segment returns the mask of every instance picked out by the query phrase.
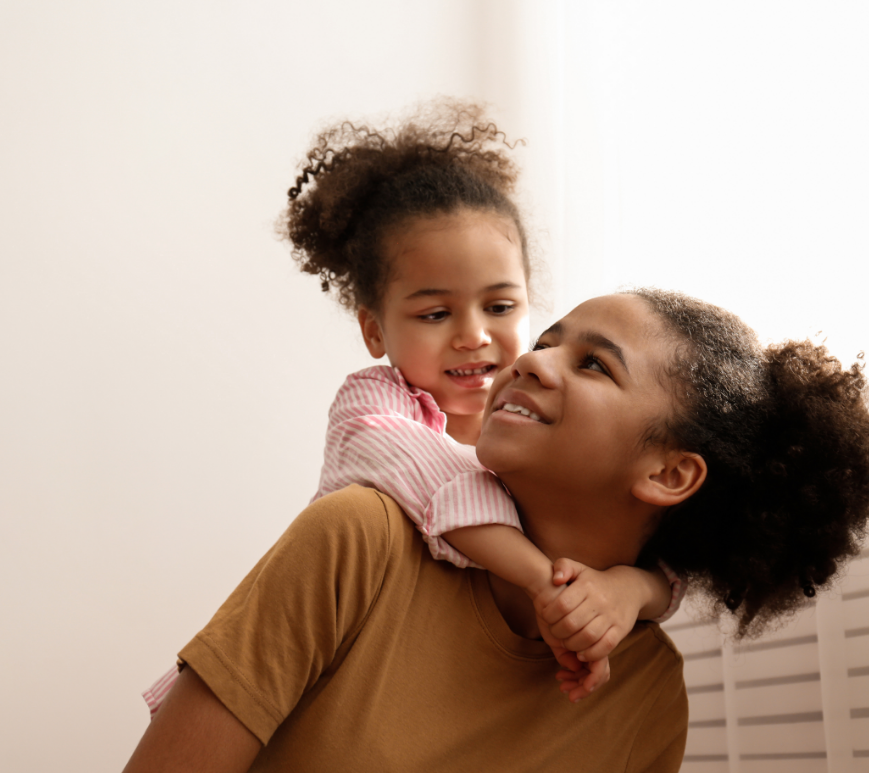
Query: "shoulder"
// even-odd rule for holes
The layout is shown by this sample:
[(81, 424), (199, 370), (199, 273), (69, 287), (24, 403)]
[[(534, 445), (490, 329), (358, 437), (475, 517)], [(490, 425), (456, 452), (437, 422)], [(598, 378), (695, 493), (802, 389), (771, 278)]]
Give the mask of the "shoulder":
[(683, 665), (683, 656), (670, 638), (661, 628), (658, 624), (644, 621), (636, 624), (634, 628), (616, 649), (611, 657), (622, 657), (628, 661), (642, 660), (646, 662), (654, 662), (656, 668), (681, 672)]
[(446, 419), (430, 394), (408, 384), (397, 367), (375, 366), (350, 374), (340, 388), (330, 409), (330, 424), (334, 426), (344, 421), (368, 415), (388, 415), (406, 418), (421, 423), (442, 435), (445, 430)]
[(632, 631), (613, 652), (610, 657), (614, 679), (624, 683), (627, 692), (636, 696), (642, 695), (644, 702), (661, 700), (665, 703), (686, 701), (683, 671), (684, 662), (682, 655), (667, 634), (656, 623), (638, 622)]
[(348, 532), (373, 536), (385, 534), (391, 530), (394, 522), (404, 518), (403, 512), (397, 503), (388, 496), (374, 489), (354, 484), (322, 497), (314, 501), (297, 516), (290, 528), (299, 531), (323, 532), (333, 536)]
[(352, 373), (347, 377), (337, 393), (336, 401), (341, 398), (359, 400), (368, 402), (381, 396), (398, 395), (412, 398), (416, 390), (410, 387), (398, 369), (390, 366), (374, 366)]
[(623, 659), (613, 664), (613, 674), (627, 675), (625, 693), (629, 703), (637, 712), (638, 721), (626, 769), (627, 773), (679, 771), (686, 744), (689, 717), (687, 692), (683, 674), (683, 657), (666, 633), (656, 623), (639, 623), (614, 654), (619, 653)]
[(389, 496), (373, 489), (354, 484), (322, 497), (310, 504), (293, 522), (280, 541), (301, 541), (310, 550), (325, 558), (324, 552), (346, 560), (354, 558), (361, 560), (366, 556), (375, 561), (387, 560), (389, 554), (399, 549), (407, 531), (413, 532), (413, 528), (400, 506)]

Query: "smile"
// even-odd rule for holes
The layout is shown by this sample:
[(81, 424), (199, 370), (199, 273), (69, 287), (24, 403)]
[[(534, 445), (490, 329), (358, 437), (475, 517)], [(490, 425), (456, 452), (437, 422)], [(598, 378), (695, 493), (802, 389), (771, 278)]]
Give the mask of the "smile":
[(542, 422), (540, 415), (522, 406), (511, 403), (506, 403), (497, 410), (520, 414), (533, 420), (538, 422)]
[(455, 369), (447, 370), (446, 373), (453, 376), (460, 376), (483, 375), (490, 372), (495, 369), (496, 365), (487, 365), (482, 367), (473, 369)]

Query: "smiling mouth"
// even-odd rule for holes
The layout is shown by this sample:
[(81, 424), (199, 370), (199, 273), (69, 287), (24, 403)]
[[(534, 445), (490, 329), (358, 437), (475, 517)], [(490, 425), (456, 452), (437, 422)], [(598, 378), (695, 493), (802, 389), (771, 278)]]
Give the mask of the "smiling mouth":
[(544, 423), (540, 415), (524, 407), (510, 403), (506, 403), (496, 410), (506, 411), (505, 412), (522, 415), (538, 422)]
[(496, 365), (488, 365), (479, 368), (471, 369), (454, 369), (445, 371), (447, 374), (453, 376), (461, 376), (484, 375), (489, 373), (496, 369)]

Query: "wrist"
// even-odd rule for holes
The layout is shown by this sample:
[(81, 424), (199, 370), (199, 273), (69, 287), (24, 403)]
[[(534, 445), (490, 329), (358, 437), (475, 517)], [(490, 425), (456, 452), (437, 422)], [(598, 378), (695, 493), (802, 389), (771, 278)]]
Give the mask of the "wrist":
[(522, 587), (526, 594), (530, 597), (533, 602), (540, 594), (547, 590), (554, 588), (551, 575), (552, 571), (550, 566), (546, 572), (536, 572), (534, 576), (530, 578), (527, 582), (523, 583)]
[(623, 582), (622, 597), (628, 606), (635, 611), (638, 620), (648, 619), (645, 614), (656, 609), (656, 588), (649, 572), (633, 566), (617, 565), (606, 571), (616, 574)]
[(657, 568), (649, 570), (626, 566), (621, 568), (632, 574), (633, 580), (631, 586), (638, 611), (637, 620), (653, 620), (664, 614), (669, 606), (672, 595), (672, 590), (669, 582), (661, 569)]

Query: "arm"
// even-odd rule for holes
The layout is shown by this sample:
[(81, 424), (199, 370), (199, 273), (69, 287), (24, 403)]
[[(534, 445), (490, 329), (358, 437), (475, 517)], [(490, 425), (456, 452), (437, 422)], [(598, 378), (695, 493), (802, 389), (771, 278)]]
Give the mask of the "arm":
[[(292, 713), (301, 697), (317, 683), (324, 671), (342, 660), (354, 642), (379, 593), (389, 563), (390, 535), (384, 502), (377, 493), (356, 487), (319, 501), (298, 516), (273, 547), (240, 584), (205, 627), (179, 654), (187, 665), (149, 726), (127, 769), (132, 773), (140, 771), (246, 770), (261, 745), (268, 743), (278, 726)], [(211, 752), (219, 754), (227, 766), (211, 765)]]
[[(553, 583), (553, 564), (535, 545), (516, 529), (498, 524), (463, 528), (447, 533), (445, 538), (471, 559), (499, 577), (523, 589), (537, 606), (550, 603), (565, 593), (567, 588), (563, 583), (561, 588)], [(603, 656), (585, 664), (562, 642), (551, 634), (549, 628), (538, 616), (540, 631), (563, 670), (557, 674), (563, 690), (573, 702), (585, 697), (609, 680), (610, 670), (607, 658)]]
[(203, 770), (215, 773), (240, 773), (247, 771), (262, 747), (260, 742), (218, 699), (199, 677), (187, 667), (179, 676), (158, 713), (151, 722), (126, 767), (123, 773), (198, 773)]
[(353, 374), (340, 390), (331, 410), (325, 457), (318, 497), (354, 483), (378, 489), (395, 499), (421, 532), (435, 558), (448, 560), (461, 568), (472, 565), (467, 556), (443, 538), (443, 533), (459, 528), (489, 524), (502, 524), (521, 530), (514, 503), (497, 478), (444, 434), (444, 418), (428, 394), (413, 392), (393, 369), (379, 367)]
[(672, 594), (669, 583), (662, 570), (650, 572), (633, 567), (619, 566), (600, 572), (568, 559), (558, 559), (553, 568), (553, 590), (545, 588), (533, 599), (538, 613), (538, 623), (544, 639), (549, 644), (563, 668), (557, 675), (563, 691), (573, 703), (586, 697), (609, 679), (610, 671), (607, 657), (632, 629), (637, 620), (658, 613), (670, 602)]
[[(320, 486), (314, 500), (354, 483), (373, 487), (390, 494), (412, 514), (418, 525), (423, 522), (426, 503), (418, 494), (422, 486), (400, 471), (404, 461), (394, 467), (379, 467), (380, 460), (398, 456), (403, 446), (411, 447), (419, 441), (415, 437), (426, 434), (443, 435), (445, 418), (429, 395), (412, 391), (392, 367), (376, 366), (348, 376), (330, 407), (325, 463), (321, 473)], [(177, 667), (173, 667), (142, 694), (153, 718), (162, 706), (178, 675)], [(391, 422), (396, 427), (388, 434), (382, 429)]]
[[(582, 618), (579, 607), (603, 607), (597, 615), (607, 615), (613, 624), (626, 629), (619, 639), (623, 638), (637, 620), (652, 620), (663, 615), (671, 604), (673, 596), (670, 582), (660, 567), (650, 571), (635, 567), (618, 565), (600, 573), (565, 558), (554, 565), (534, 544), (515, 529), (495, 524), (462, 528), (446, 533), (445, 538), (469, 558), (503, 579), (525, 590), (533, 600), (539, 600), (540, 608), (549, 608), (550, 614), (544, 618), (551, 624), (564, 623), (552, 632), (558, 638), (566, 639), (595, 619), (587, 616), (586, 625), (576, 625)], [(581, 651), (592, 645), (580, 648), (568, 647), (576, 651)], [(583, 644), (582, 638), (570, 644)], [(577, 631), (570, 630), (572, 622)], [(554, 617), (560, 611), (561, 618)]]
[(473, 526), (453, 530), (445, 534), (445, 539), (473, 561), (503, 579), (525, 590), (533, 601), (545, 588), (552, 587), (553, 567), (552, 562), (529, 540), (518, 529), (498, 524)]
[(662, 570), (649, 571), (629, 566), (615, 566), (600, 572), (568, 559), (559, 559), (554, 566), (553, 583), (567, 587), (558, 595), (550, 594), (540, 597), (535, 605), (541, 618), (547, 625), (552, 636), (562, 642), (563, 646), (578, 653), (579, 660), (586, 662), (598, 660), (608, 655), (633, 627), (637, 620), (650, 619), (662, 613), (669, 605), (672, 595), (671, 587)]

